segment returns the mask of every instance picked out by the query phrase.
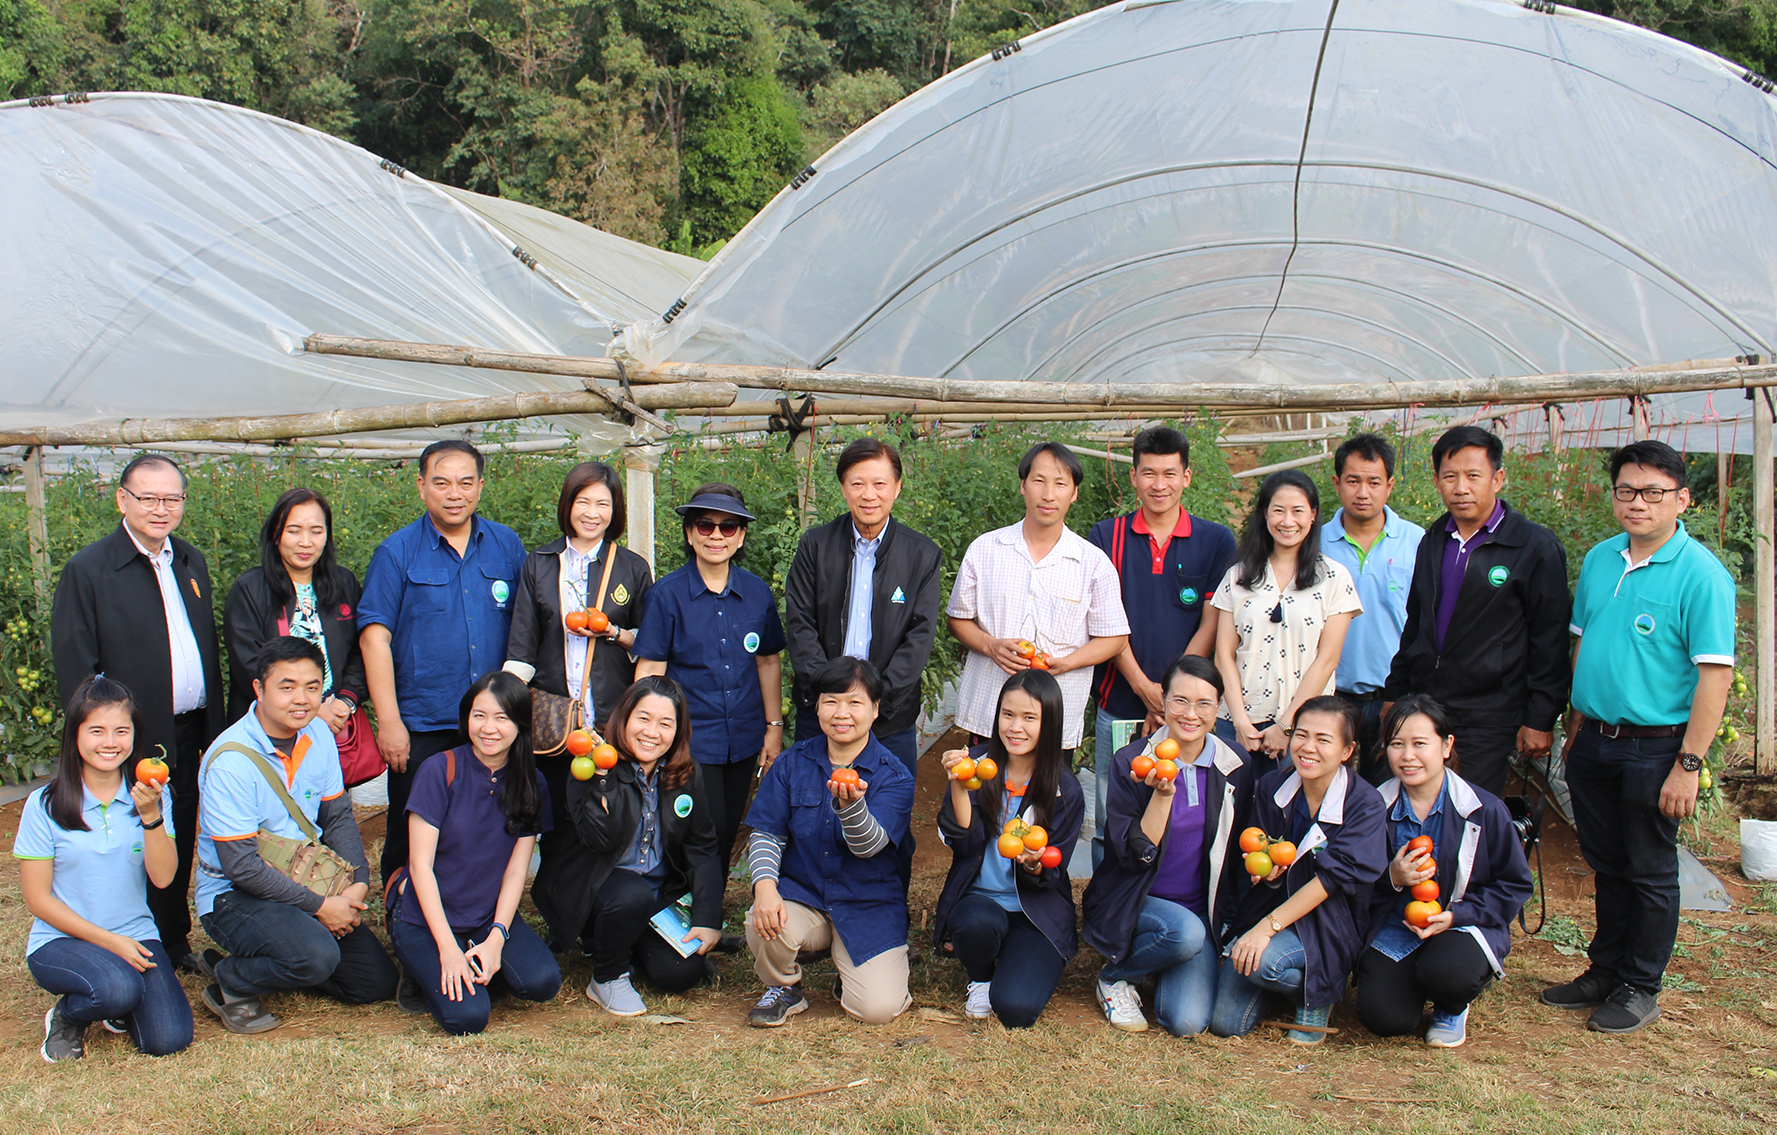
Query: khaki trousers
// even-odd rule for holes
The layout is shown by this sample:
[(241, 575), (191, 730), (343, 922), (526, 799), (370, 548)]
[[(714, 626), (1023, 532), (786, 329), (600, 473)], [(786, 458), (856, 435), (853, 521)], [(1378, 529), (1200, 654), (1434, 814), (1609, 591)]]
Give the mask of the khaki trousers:
[(826, 914), (798, 903), (784, 899), (786, 926), (776, 939), (768, 941), (758, 935), (750, 909), (747, 915), (747, 942), (755, 960), (755, 972), (766, 985), (789, 986), (800, 983), (803, 971), (797, 960), (798, 951), (830, 949), (841, 978), (841, 1007), (850, 1015), (867, 1024), (885, 1024), (910, 1008), (908, 948), (904, 945), (884, 952), (859, 965), (854, 963)]

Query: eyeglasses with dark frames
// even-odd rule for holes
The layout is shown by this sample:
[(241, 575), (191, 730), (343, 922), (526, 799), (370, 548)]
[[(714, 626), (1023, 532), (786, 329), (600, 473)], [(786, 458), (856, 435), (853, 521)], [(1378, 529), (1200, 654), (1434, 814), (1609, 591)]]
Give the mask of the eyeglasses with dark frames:
[(1629, 503), (1635, 500), (1638, 495), (1648, 503), (1660, 503), (1666, 495), (1680, 491), (1679, 489), (1656, 486), (1638, 487), (1627, 485), (1618, 485), (1613, 487), (1613, 495), (1616, 500), (1623, 503)]
[(139, 495), (125, 487), (119, 486), (122, 491), (150, 512), (164, 510), (170, 512), (180, 510), (188, 497), (184, 494), (170, 495)]

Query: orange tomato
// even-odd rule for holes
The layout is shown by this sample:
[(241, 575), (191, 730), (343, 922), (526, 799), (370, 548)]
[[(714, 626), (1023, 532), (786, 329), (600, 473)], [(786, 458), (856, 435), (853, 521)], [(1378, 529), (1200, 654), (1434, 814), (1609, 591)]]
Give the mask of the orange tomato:
[(586, 620), (586, 629), (597, 634), (605, 633), (610, 627), (610, 619), (602, 610), (592, 609), (584, 612)]
[(975, 763), (973, 775), (977, 780), (985, 781), (993, 779), (999, 770), (996, 763), (991, 758), (983, 757)]
[(1037, 651), (1035, 644), (1028, 640), (1021, 640), (1016, 643), (1015, 648), (1016, 653), (1021, 657), (1028, 659), (1032, 658), (1036, 655)]
[(1046, 671), (1050, 669), (1051, 657), (1045, 652), (1039, 652), (1029, 661), (1032, 668)]
[(1003, 857), (1010, 859), (1014, 859), (1020, 856), (1025, 850), (1024, 840), (1018, 836), (1008, 832), (1000, 836), (997, 843), (998, 850)]
[(1239, 847), (1242, 852), (1247, 854), (1264, 850), (1269, 841), (1263, 830), (1257, 827), (1250, 827), (1243, 830), (1239, 838)]
[(584, 756), (578, 756), (573, 758), (570, 764), (570, 772), (574, 779), (582, 781), (588, 780), (595, 774), (595, 765), (591, 758)]
[(567, 752), (574, 757), (586, 756), (594, 749), (595, 743), (590, 733), (582, 729), (576, 729), (569, 732), (565, 741), (565, 747)]
[(607, 770), (615, 766), (619, 760), (618, 751), (610, 743), (600, 743), (591, 752), (591, 759), (598, 770)]
[(1153, 758), (1145, 754), (1140, 754), (1132, 760), (1131, 771), (1132, 778), (1138, 781), (1145, 781), (1149, 773), (1153, 771), (1156, 763)]
[(833, 769), (830, 775), (830, 782), (845, 786), (856, 787), (860, 784), (860, 777), (855, 769), (848, 767)]
[(149, 757), (138, 762), (135, 769), (136, 780), (158, 788), (166, 783), (170, 775), (169, 764), (157, 757)]
[(1174, 761), (1167, 759), (1162, 759), (1155, 765), (1155, 771), (1161, 780), (1169, 782), (1173, 781), (1179, 774), (1179, 767)]
[(1441, 912), (1441, 906), (1435, 901), (1416, 901), (1408, 902), (1405, 912), (1405, 919), (1412, 926), (1422, 929), (1428, 926), (1431, 918)]
[(966, 781), (976, 776), (977, 763), (970, 758), (964, 757), (950, 767), (950, 778), (961, 781)]
[(1047, 846), (1047, 834), (1044, 828), (1037, 826), (1032, 826), (1022, 835), (1022, 842), (1025, 849), (1032, 851), (1039, 851)]
[(587, 611), (574, 611), (567, 613), (564, 617), (564, 624), (571, 631), (587, 630), (589, 621)]
[(1422, 835), (1411, 839), (1406, 846), (1410, 850), (1431, 853), (1434, 849), (1434, 843), (1430, 837)]
[(1433, 902), (1439, 898), (1440, 892), (1439, 886), (1435, 879), (1428, 879), (1411, 886), (1410, 891), (1412, 899), (1422, 902)]
[(1257, 878), (1263, 878), (1269, 875), (1274, 868), (1274, 862), (1265, 851), (1256, 851), (1246, 855), (1244, 860), (1245, 868), (1248, 874)]
[(1179, 744), (1170, 737), (1160, 741), (1154, 748), (1153, 754), (1156, 759), (1168, 761), (1176, 760), (1179, 753)]
[(1298, 854), (1296, 846), (1288, 841), (1278, 841), (1271, 844), (1265, 850), (1275, 864), (1279, 866), (1288, 866), (1296, 860)]

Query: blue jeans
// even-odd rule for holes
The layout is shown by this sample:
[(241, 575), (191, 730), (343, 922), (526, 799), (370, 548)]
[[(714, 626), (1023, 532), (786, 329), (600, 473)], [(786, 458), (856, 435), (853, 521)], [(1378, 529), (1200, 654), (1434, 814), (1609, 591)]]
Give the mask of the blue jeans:
[(1272, 937), (1261, 957), (1260, 964), (1251, 976), (1242, 976), (1231, 961), (1221, 967), (1210, 1025), (1211, 1032), (1222, 1037), (1246, 1035), (1260, 1024), (1272, 994), (1280, 994), (1298, 1005), (1302, 1004), (1306, 961), (1305, 951), (1294, 929), (1287, 927)]
[[(1095, 823), (1091, 849), (1092, 863), (1095, 870), (1101, 864), (1108, 820), (1107, 809), (1107, 794), (1115, 752), (1109, 745), (1113, 724), (1116, 719), (1102, 708), (1096, 710), (1094, 752), (1094, 765), (1095, 781), (1093, 806)], [(1243, 752), (1231, 722), (1218, 718), (1214, 733), (1237, 752)]]
[(1032, 1027), (1053, 995), (1066, 961), (1045, 934), (1021, 911), (1009, 911), (983, 895), (966, 895), (953, 907), (948, 922), (955, 953), (972, 982), (990, 981), (990, 1005), (1001, 1023), (1008, 1028)]
[(217, 982), (228, 997), (257, 997), (281, 991), (313, 989), (351, 1005), (393, 999), (399, 978), (393, 961), (366, 924), (361, 923), (343, 938), (337, 939), (312, 915), (290, 904), (261, 899), (232, 889), (217, 897), (212, 912), (199, 918), (205, 930), (229, 955), (216, 966)]
[(159, 939), (144, 939), (139, 943), (153, 955), (154, 967), (142, 973), (108, 949), (77, 939), (61, 937), (45, 943), (25, 959), (32, 976), (46, 991), (63, 997), (62, 1014), (68, 1021), (84, 1023), (122, 1019), (138, 1050), (150, 1056), (168, 1055), (186, 1049), (193, 1037), (193, 1013), (168, 955)]
[(1659, 994), (1681, 916), (1676, 845), (1679, 821), (1661, 815), (1658, 796), (1682, 746), (1682, 737), (1650, 739), (1608, 739), (1591, 727), (1579, 729), (1567, 750), (1566, 769), (1580, 850), (1595, 873), (1597, 929), (1588, 951), (1592, 967), (1645, 993)]
[(1216, 997), (1220, 957), (1210, 942), (1203, 921), (1187, 907), (1152, 895), (1143, 898), (1129, 952), (1121, 963), (1108, 964), (1100, 971), (1101, 980), (1137, 982), (1154, 977), (1156, 1015), (1161, 1026), (1174, 1036), (1197, 1035), (1208, 1026)]
[[(388, 926), (396, 955), (421, 988), (433, 1019), (447, 1034), (464, 1035), (483, 1032), (488, 1022), (491, 1005), (490, 989), (499, 984), (520, 998), (541, 1003), (554, 999), (562, 983), (560, 967), (549, 948), (521, 917), (514, 917), (502, 951), (500, 968), (486, 987), (470, 983), (461, 1001), (453, 1001), (442, 992), (442, 967), (437, 943), (428, 927), (415, 925), (399, 915), (410, 894), (396, 895), (389, 910)], [(486, 939), (493, 930), (492, 921), (467, 934), (452, 932), (464, 949)]]

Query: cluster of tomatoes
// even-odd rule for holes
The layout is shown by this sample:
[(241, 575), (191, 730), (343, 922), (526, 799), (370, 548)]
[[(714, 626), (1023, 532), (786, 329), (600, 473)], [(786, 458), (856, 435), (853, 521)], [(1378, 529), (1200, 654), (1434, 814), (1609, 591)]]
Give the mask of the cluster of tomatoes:
[(985, 757), (975, 760), (965, 757), (950, 768), (950, 775), (953, 780), (962, 782), (963, 787), (973, 790), (979, 788), (997, 775), (998, 766), (991, 758)]
[(1016, 653), (1027, 661), (1032, 669), (1049, 670), (1053, 659), (1047, 652), (1039, 650), (1033, 641), (1021, 640), (1015, 646)]
[(610, 624), (609, 618), (602, 610), (590, 609), (570, 612), (564, 614), (564, 624), (569, 630), (578, 631), (584, 630), (596, 634), (602, 634), (609, 630)]
[(1006, 859), (1016, 859), (1026, 852), (1040, 852), (1039, 861), (1043, 868), (1058, 868), (1062, 861), (1062, 854), (1059, 848), (1048, 844), (1045, 828), (1027, 824), (1021, 818), (1013, 817), (1004, 824), (996, 845), (1000, 853)]
[(596, 772), (607, 771), (618, 763), (618, 753), (614, 746), (597, 738), (595, 734), (585, 729), (576, 729), (569, 732), (566, 739), (565, 748), (572, 757), (570, 772), (575, 779), (583, 781), (590, 779)]
[(1247, 873), (1255, 878), (1266, 878), (1278, 867), (1289, 867), (1298, 857), (1298, 849), (1292, 841), (1272, 839), (1259, 827), (1249, 827), (1242, 832), (1239, 839), (1239, 847), (1246, 857), (1244, 863)]
[(1179, 770), (1176, 760), (1179, 753), (1179, 745), (1174, 739), (1166, 738), (1156, 744), (1152, 755), (1143, 752), (1132, 760), (1131, 769), (1132, 779), (1144, 783), (1151, 772), (1164, 781), (1173, 781), (1178, 776)]
[[(1441, 912), (1442, 908), (1438, 901), (1440, 889), (1434, 876), (1411, 886), (1410, 891), (1411, 901), (1406, 905), (1405, 918), (1410, 925), (1420, 929), (1426, 928), (1433, 917)], [(1434, 847), (1432, 839), (1428, 836), (1421, 835), (1409, 841), (1407, 847), (1410, 852), (1419, 852), (1425, 860), (1431, 859)]]

